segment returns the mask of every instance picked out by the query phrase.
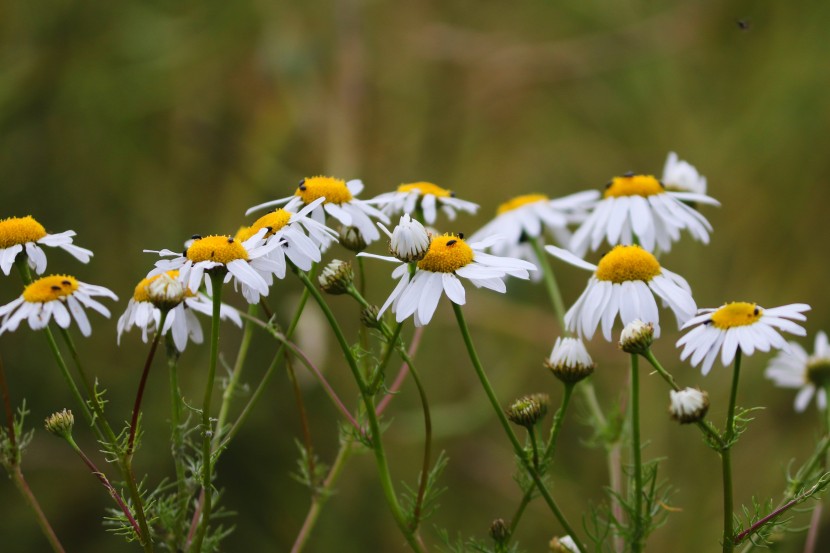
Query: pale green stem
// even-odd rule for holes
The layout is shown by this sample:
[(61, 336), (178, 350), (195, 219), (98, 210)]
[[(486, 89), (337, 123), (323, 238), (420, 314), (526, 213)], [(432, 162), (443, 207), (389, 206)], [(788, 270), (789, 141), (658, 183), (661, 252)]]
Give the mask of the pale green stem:
[(542, 246), (538, 237), (530, 237), (529, 241), (534, 252), (542, 267), (543, 278), (547, 291), (552, 303), (562, 331), (565, 332), (564, 319), (565, 311), (564, 304), (559, 287), (552, 269), (547, 258), (547, 253)]
[(185, 448), (181, 417), (183, 402), (179, 386), (177, 367), (178, 353), (172, 345), (168, 344), (168, 362), (171, 408), (171, 439), (172, 455), (176, 474), (178, 495), (177, 516), (177, 521), (174, 528), (175, 547), (181, 547), (184, 534), (184, 524), (187, 514), (187, 506), (189, 502), (186, 479), (185, 458)]
[(721, 452), (723, 481), (723, 553), (731, 553), (734, 549), (733, 497), (731, 459), (731, 449), (735, 435), (734, 419), (741, 363), (742, 349), (738, 348), (736, 352), (733, 373), (724, 439), (725, 445)]
[(638, 354), (631, 354), (631, 423), (634, 488), (634, 513), (632, 543), (632, 552), (637, 553), (643, 550), (644, 542), (644, 537), (643, 494), (642, 467), (639, 412), (639, 379)]
[(550, 494), (537, 471), (527, 461), (524, 449), (513, 431), (507, 418), (484, 371), (471, 337), (462, 309), (459, 305), (452, 303), (456, 318), (470, 358), (477, 375), (494, 410), (517, 455), (525, 469), (531, 477), (543, 498), (554, 515), (567, 534), (573, 538), (580, 553), (585, 553), (584, 546)]
[[(241, 375), (253, 335), (253, 323), (248, 319), (246, 319), (242, 337), (236, 359), (230, 376), (222, 397), (222, 401), (217, 419), (216, 428), (216, 434), (214, 438), (214, 449), (223, 435), (232, 400), (236, 391)], [(257, 304), (249, 304), (248, 309), (248, 316), (254, 316), (257, 309)]]

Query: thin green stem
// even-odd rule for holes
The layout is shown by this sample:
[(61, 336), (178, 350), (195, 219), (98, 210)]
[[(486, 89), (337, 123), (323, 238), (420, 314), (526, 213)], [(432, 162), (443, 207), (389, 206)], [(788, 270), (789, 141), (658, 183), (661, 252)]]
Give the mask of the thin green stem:
[(564, 318), (565, 314), (564, 304), (558, 284), (555, 277), (555, 274), (548, 260), (547, 255), (541, 243), (539, 237), (530, 237), (529, 242), (540, 264), (546, 289), (550, 298), (561, 329), (565, 332)]
[(169, 381), (171, 408), (171, 449), (176, 475), (178, 495), (177, 500), (177, 521), (174, 527), (175, 548), (183, 546), (184, 525), (187, 514), (187, 508), (189, 501), (186, 478), (184, 438), (181, 417), (183, 402), (179, 385), (177, 366), (179, 356), (174, 345), (168, 343), (168, 352), (167, 361), (169, 376)]
[(150, 368), (158, 346), (169, 310), (162, 310), (160, 321), (157, 328), (142, 372), (132, 414), (130, 426), (130, 432), (126, 454), (129, 459), (133, 455), (138, 425), (138, 419), (144, 392), (149, 373)]
[(632, 552), (637, 553), (643, 550), (644, 537), (643, 494), (642, 467), (639, 410), (639, 381), (638, 354), (631, 354), (631, 425), (634, 486), (633, 492), (634, 496), (634, 513), (632, 543)]
[(723, 482), (723, 553), (731, 553), (734, 549), (733, 493), (731, 459), (731, 449), (735, 435), (734, 419), (741, 364), (742, 349), (738, 348), (736, 352), (727, 416), (724, 440), (725, 444), (721, 453)]
[(527, 427), (532, 449), (532, 459), (534, 470), (538, 473), (540, 473), (540, 458), (538, 448), (537, 438), (534, 424)]
[(406, 362), (409, 367), (409, 371), (416, 385), (421, 403), (424, 416), (424, 422), (425, 432), (421, 474), (419, 478), (419, 487), (413, 512), (411, 527), (413, 531), (417, 529), (420, 522), (431, 463), (432, 433), (432, 423), (430, 410), (425, 390), (418, 373), (410, 357), (405, 350), (401, 348), (400, 352), (402, 359)]
[(14, 414), (2, 359), (0, 355), (0, 394), (2, 398), (7, 426), (7, 431), (10, 447), (15, 453), (15, 457), (14, 464), (17, 465), (17, 458), (19, 455), (19, 451), (17, 447), (17, 442), (15, 428)]
[[(250, 319), (246, 319), (243, 334), (235, 362), (222, 397), (222, 401), (216, 423), (216, 434), (214, 438), (214, 448), (218, 444), (218, 440), (222, 438), (230, 409), (231, 402), (236, 392), (241, 375), (253, 335), (253, 324)], [(257, 304), (250, 304), (248, 307), (248, 315), (252, 317), (256, 314)]]
[(567, 520), (550, 494), (537, 471), (527, 461), (524, 449), (513, 431), (507, 418), (484, 371), (470, 335), (461, 307), (456, 304), (452, 303), (456, 318), (470, 358), (478, 377), (499, 420), (513, 447), (516, 454), (531, 477), (543, 498), (554, 515), (567, 534), (573, 538), (580, 553), (585, 553), (585, 549), (574, 530)]
[(213, 307), (211, 331), (210, 361), (208, 375), (202, 407), (202, 429), (203, 433), (202, 452), (202, 466), (201, 481), (204, 498), (202, 505), (201, 519), (191, 551), (200, 552), (209, 525), (213, 504), (212, 469), (212, 444), (213, 434), (210, 413), (218, 356), (222, 285), (224, 276), (222, 272), (214, 271), (210, 275), (213, 292)]
[(315, 478), (316, 471), (315, 466), (313, 443), (311, 435), (310, 426), (302, 394), (290, 359), (290, 355), (286, 352), (285, 359), (286, 367), (286, 371), (294, 393), (301, 425), (304, 445), (306, 452), (307, 467), (308, 475), (312, 482)]

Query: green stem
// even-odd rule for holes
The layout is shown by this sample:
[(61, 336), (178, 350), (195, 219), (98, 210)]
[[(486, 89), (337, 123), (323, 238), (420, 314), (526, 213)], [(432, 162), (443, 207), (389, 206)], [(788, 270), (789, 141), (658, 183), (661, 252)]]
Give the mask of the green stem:
[(187, 514), (189, 499), (189, 493), (187, 488), (185, 462), (185, 448), (182, 427), (181, 415), (183, 402), (180, 390), (177, 370), (178, 354), (174, 346), (169, 345), (167, 362), (168, 366), (171, 407), (171, 438), (172, 454), (176, 475), (178, 495), (177, 499), (176, 522), (174, 532), (175, 547), (180, 548), (183, 543), (185, 521)]
[(531, 477), (548, 506), (567, 534), (573, 538), (580, 553), (586, 553), (584, 548), (576, 533), (566, 519), (547, 489), (537, 471), (528, 464), (524, 449), (513, 431), (507, 418), (484, 371), (472, 340), (462, 309), (459, 305), (452, 303), (456, 318), (470, 358), (478, 377), (499, 420), (513, 447), (516, 454)]
[(739, 347), (736, 352), (728, 409), (724, 439), (725, 444), (721, 453), (723, 481), (723, 553), (730, 553), (734, 550), (733, 501), (731, 458), (731, 449), (735, 435), (734, 418), (741, 363), (741, 350)]
[(547, 255), (540, 241), (539, 237), (531, 237), (529, 242), (540, 264), (546, 289), (551, 300), (553, 307), (563, 333), (566, 333), (564, 321), (565, 311), (564, 304), (558, 284), (556, 280), (554, 272), (548, 260)]
[(315, 485), (316, 474), (313, 444), (311, 435), (310, 426), (302, 394), (291, 362), (290, 355), (286, 352), (285, 359), (286, 367), (286, 371), (294, 393), (300, 420), (306, 454), (308, 476), (312, 485)]
[(632, 449), (634, 480), (634, 513), (632, 543), (632, 552), (637, 553), (643, 550), (644, 534), (644, 522), (642, 502), (643, 497), (642, 467), (639, 412), (639, 379), (638, 354), (631, 354), (631, 413)]
[[(236, 359), (229, 379), (226, 387), (223, 393), (222, 400), (216, 424), (216, 434), (214, 438), (214, 448), (223, 435), (230, 408), (231, 403), (237, 388), (241, 375), (253, 335), (253, 324), (250, 319), (246, 319), (242, 337)], [(254, 316), (257, 309), (257, 304), (250, 304), (248, 307), (248, 316)]]
[(213, 504), (212, 469), (212, 444), (213, 434), (210, 413), (218, 356), (221, 301), (221, 296), (224, 273), (219, 271), (213, 271), (210, 275), (213, 292), (213, 309), (211, 331), (210, 362), (208, 375), (202, 407), (202, 429), (203, 433), (202, 454), (202, 466), (201, 481), (204, 498), (200, 522), (194, 542), (191, 550), (199, 553), (209, 525)]
[(386, 499), (396, 523), (403, 534), (407, 542), (414, 551), (423, 552), (425, 549), (416, 533), (410, 529), (405, 516), (398, 501), (393, 485), (385, 451), (382, 444), (380, 427), (373, 400), (349, 345), (336, 319), (322, 296), (305, 273), (298, 272), (298, 276), (320, 307), (333, 331), (341, 348), (360, 391), (361, 397), (364, 403), (371, 434), (371, 444), (374, 454), (382, 488)]
[(19, 464), (9, 468), (9, 473), (16, 487), (23, 497), (25, 501), (35, 514), (35, 517), (40, 528), (55, 553), (65, 553), (64, 549), (30, 488), (23, 475)]
[(152, 342), (142, 373), (134, 405), (130, 426), (130, 432), (126, 454), (127, 458), (131, 457), (134, 451), (135, 442), (137, 431), (139, 414), (145, 388), (149, 373), (150, 368), (161, 337), (166, 319), (169, 311), (166, 309), (161, 311), (161, 317)]

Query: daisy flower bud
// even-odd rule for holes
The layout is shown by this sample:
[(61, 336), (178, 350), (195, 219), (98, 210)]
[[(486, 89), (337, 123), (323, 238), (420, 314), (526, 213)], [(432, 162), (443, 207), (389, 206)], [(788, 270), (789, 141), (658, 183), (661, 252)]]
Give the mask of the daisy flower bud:
[(400, 217), (400, 223), (395, 227), (391, 233), (383, 225), (379, 223), (379, 227), (389, 236), (389, 252), (396, 258), (405, 263), (410, 263), (419, 261), (425, 257), (429, 249), (431, 240), (431, 235), (420, 222), (411, 218), (407, 213)]
[(360, 252), (366, 249), (367, 245), (367, 242), (358, 228), (351, 226), (341, 226), (339, 232), (339, 242), (346, 248), (355, 252)]
[(164, 310), (172, 309), (182, 302), (185, 296), (185, 288), (182, 282), (174, 278), (167, 273), (162, 273), (159, 277), (152, 281), (147, 286), (147, 290), (148, 298), (153, 305), (158, 308)]
[(639, 319), (635, 319), (626, 325), (621, 333), (619, 346), (624, 352), (634, 354), (645, 353), (650, 347), (653, 341), (654, 335), (654, 326), (652, 322), (646, 323)]
[(66, 409), (62, 409), (64, 410), (54, 413), (45, 419), (45, 428), (51, 433), (65, 439), (70, 438), (74, 422), (74, 417), (71, 411)]
[(379, 315), (379, 309), (377, 305), (372, 305), (361, 310), (361, 323), (365, 326), (369, 328), (379, 329), (381, 325), (378, 319)]
[(709, 406), (708, 394), (704, 391), (694, 388), (686, 388), (679, 391), (670, 390), (670, 404), (669, 411), (673, 419), (683, 424), (698, 422), (704, 418), (708, 410)]
[(323, 291), (329, 294), (336, 295), (344, 294), (352, 283), (354, 278), (354, 274), (350, 262), (334, 259), (323, 270), (318, 278), (319, 285)]
[(578, 553), (578, 549), (573, 539), (569, 536), (565, 536), (563, 537), (555, 537), (550, 541), (549, 546), (551, 553)]
[(565, 383), (576, 383), (592, 374), (596, 366), (587, 351), (581, 339), (575, 338), (564, 338), (558, 337), (549, 358), (545, 360), (544, 365), (560, 380)]
[(509, 537), (510, 533), (509, 528), (504, 519), (498, 518), (493, 521), (490, 526), (489, 533), (490, 537), (499, 545), (504, 543)]
[(505, 413), (510, 421), (518, 425), (528, 428), (532, 427), (544, 417), (547, 413), (549, 402), (549, 396), (546, 394), (534, 394), (522, 397), (514, 401)]

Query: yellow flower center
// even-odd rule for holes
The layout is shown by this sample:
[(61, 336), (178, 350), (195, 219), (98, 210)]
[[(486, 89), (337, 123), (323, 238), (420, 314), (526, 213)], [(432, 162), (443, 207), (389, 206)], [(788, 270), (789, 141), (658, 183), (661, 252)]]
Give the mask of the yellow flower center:
[(415, 182), (417, 183), (402, 184), (397, 188), (398, 192), (406, 192), (417, 191), (422, 195), (432, 195), (438, 197), (450, 197), (454, 194), (449, 190), (428, 182)]
[(234, 239), (240, 242), (244, 242), (253, 236), (256, 232), (252, 226), (241, 226), (235, 235)]
[(53, 301), (65, 296), (72, 295), (78, 288), (78, 281), (73, 277), (66, 275), (52, 275), (35, 280), (24, 289), (23, 296), (24, 300), (30, 303), (44, 303)]
[[(151, 301), (148, 290), (149, 284), (150, 284), (162, 276), (160, 275), (155, 275), (155, 276), (142, 279), (135, 287), (133, 298), (136, 302), (149, 302)], [(165, 272), (171, 279), (178, 279), (179, 274), (179, 270), (172, 270)], [(193, 297), (195, 295), (189, 288), (185, 290), (185, 297)]]
[(501, 204), (497, 209), (497, 215), (499, 215), (522, 207), (528, 204), (546, 201), (550, 198), (543, 194), (529, 194), (527, 195), (521, 195)]
[(711, 322), (717, 328), (724, 330), (735, 327), (749, 325), (756, 323), (762, 316), (763, 310), (754, 303), (740, 302), (733, 302), (725, 305), (714, 312), (711, 316)]
[(225, 264), (238, 259), (247, 260), (248, 256), (247, 252), (240, 242), (229, 236), (212, 235), (206, 237), (195, 239), (186, 252), (186, 258), (194, 262), (211, 261)]
[(278, 209), (261, 217), (251, 225), (252, 234), (264, 228), (268, 228), (272, 229), (264, 236), (270, 236), (272, 235), (284, 227), (289, 221), (291, 217), (291, 213), (282, 209)]
[(434, 237), (425, 256), (419, 261), (417, 265), (419, 269), (435, 272), (451, 273), (462, 267), (466, 266), (474, 260), (474, 252), (464, 241), (460, 236), (446, 234), (442, 236)]
[(627, 176), (615, 177), (608, 185), (604, 193), (605, 198), (611, 197), (630, 196), (641, 196), (645, 197), (658, 194), (663, 194), (665, 190), (660, 181), (650, 175), (625, 175)]
[(648, 282), (654, 277), (660, 275), (662, 271), (659, 263), (653, 254), (636, 245), (617, 245), (599, 261), (596, 273), (597, 279), (619, 284), (626, 281), (641, 281)]
[(11, 217), (0, 221), (0, 249), (8, 248), (12, 246), (29, 242), (35, 242), (47, 235), (44, 227), (31, 216), (21, 217)]
[(319, 176), (303, 179), (294, 195), (301, 197), (303, 201), (306, 205), (321, 197), (325, 197), (325, 203), (331, 203), (340, 204), (350, 202), (353, 198), (344, 180), (331, 177)]

